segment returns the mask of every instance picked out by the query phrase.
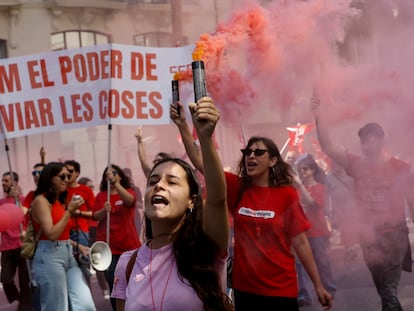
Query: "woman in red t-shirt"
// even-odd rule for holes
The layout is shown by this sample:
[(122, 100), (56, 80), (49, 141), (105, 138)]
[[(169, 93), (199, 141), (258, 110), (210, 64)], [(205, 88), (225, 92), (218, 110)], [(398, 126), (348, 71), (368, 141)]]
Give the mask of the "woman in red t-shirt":
[[(93, 210), (93, 216), (98, 222), (96, 240), (107, 242), (107, 217), (109, 213), (109, 244), (112, 254), (112, 261), (106, 273), (106, 278), (111, 292), (113, 287), (115, 267), (122, 253), (137, 248), (141, 245), (135, 225), (136, 201), (136, 195), (129, 178), (125, 174), (123, 170), (117, 165), (111, 164), (110, 169), (105, 168), (100, 185), (100, 190), (95, 199), (95, 204)], [(116, 310), (115, 299), (111, 299), (111, 303), (114, 310)], [(109, 203), (108, 200), (108, 180), (110, 185), (109, 194)]]
[[(325, 179), (325, 173), (318, 165), (311, 154), (306, 153), (297, 158), (296, 163), (296, 169), (299, 175), (295, 180), (295, 185), (299, 191), (301, 203), (304, 208), (305, 213), (311, 224), (311, 228), (307, 231), (307, 235), (323, 285), (328, 290), (331, 295), (334, 295), (336, 291), (336, 283), (333, 276), (329, 256), (327, 251), (329, 244), (329, 239), (331, 235), (331, 229), (326, 217), (326, 208), (325, 187), (324, 183)], [(299, 296), (298, 298), (300, 305), (310, 305), (314, 303), (314, 296), (310, 289), (309, 278), (300, 263), (297, 264), (299, 287)]]

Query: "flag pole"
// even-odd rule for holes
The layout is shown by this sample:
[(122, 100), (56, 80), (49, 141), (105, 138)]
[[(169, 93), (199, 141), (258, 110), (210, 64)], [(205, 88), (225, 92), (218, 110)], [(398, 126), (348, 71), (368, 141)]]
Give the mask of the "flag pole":
[(287, 147), (291, 139), (290, 140), (290, 136), (285, 142), (280, 151), (280, 153), (281, 157), (283, 153)]

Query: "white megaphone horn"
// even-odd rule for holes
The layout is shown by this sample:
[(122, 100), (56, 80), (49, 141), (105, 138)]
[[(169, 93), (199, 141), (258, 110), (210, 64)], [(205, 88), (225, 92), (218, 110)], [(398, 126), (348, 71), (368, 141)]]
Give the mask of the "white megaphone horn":
[(90, 263), (95, 270), (100, 271), (104, 271), (110, 266), (112, 259), (112, 254), (109, 246), (107, 243), (100, 241), (95, 241), (90, 248), (89, 255)]

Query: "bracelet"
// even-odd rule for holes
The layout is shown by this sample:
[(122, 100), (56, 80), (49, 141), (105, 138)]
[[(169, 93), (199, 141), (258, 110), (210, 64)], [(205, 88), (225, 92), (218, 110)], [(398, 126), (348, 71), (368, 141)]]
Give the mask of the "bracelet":
[(73, 210), (72, 212), (69, 208), (65, 209), (71, 214), (72, 217), (74, 214)]

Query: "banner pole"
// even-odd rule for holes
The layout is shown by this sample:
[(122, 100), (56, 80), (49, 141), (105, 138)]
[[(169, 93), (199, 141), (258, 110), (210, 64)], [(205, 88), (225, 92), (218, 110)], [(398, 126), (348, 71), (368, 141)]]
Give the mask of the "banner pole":
[[(16, 186), (13, 174), (13, 172), (10, 158), (8, 142), (6, 135), (6, 130), (3, 121), (1, 113), (0, 115), (0, 124), (3, 135), (4, 140), (5, 150), (7, 158), (9, 171), (10, 173), (12, 184), (14, 186)], [(16, 205), (19, 206), (19, 200), (17, 197), (15, 200)], [(21, 227), (22, 230), (22, 225), (20, 225)]]
[[(111, 168), (111, 139), (112, 125), (109, 120), (108, 127), (108, 159), (107, 172), (112, 169)], [(106, 224), (106, 242), (109, 246), (110, 234), (110, 211), (107, 211)], [(107, 202), (111, 203), (110, 202), (110, 200), (111, 192), (110, 194), (111, 186), (110, 180), (108, 177), (107, 182)]]
[[(3, 118), (0, 112), (0, 126), (3, 134), (5, 149), (6, 154), (12, 183), (13, 186), (16, 186), (12, 167), (9, 152), (9, 148), (7, 139), (6, 134), (6, 130), (3, 122)], [(28, 259), (25, 259), (25, 261), (28, 273), (29, 283), (29, 287), (33, 288), (33, 283), (31, 271), (31, 267), (30, 263)], [(15, 197), (15, 202), (16, 206), (17, 206), (23, 210), (21, 206), (20, 205), (20, 201), (18, 196), (16, 199)], [(21, 222), (19, 225), (20, 234), (22, 235), (24, 230), (23, 225)]]

